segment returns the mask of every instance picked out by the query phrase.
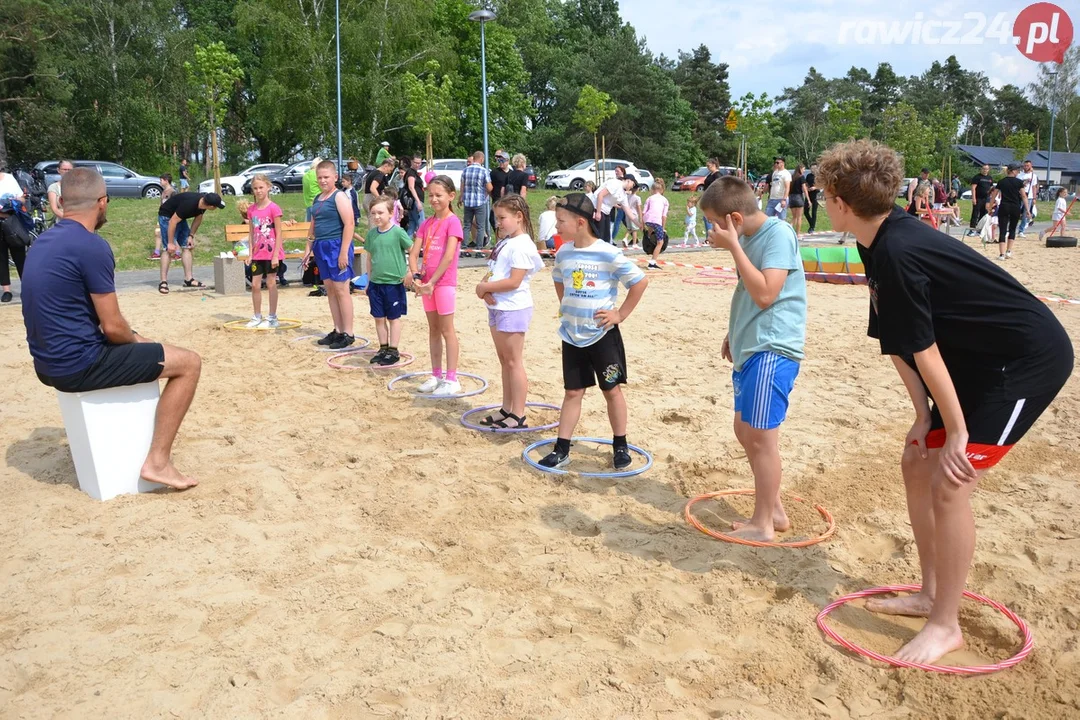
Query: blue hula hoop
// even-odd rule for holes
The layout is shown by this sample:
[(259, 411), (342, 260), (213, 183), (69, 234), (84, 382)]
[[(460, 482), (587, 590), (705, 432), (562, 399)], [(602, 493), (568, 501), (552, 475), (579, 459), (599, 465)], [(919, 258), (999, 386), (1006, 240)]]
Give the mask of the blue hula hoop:
[[(530, 457), (530, 452), (539, 447), (547, 445), (554, 445), (556, 439), (546, 439), (535, 442), (524, 449), (522, 457), (527, 464), (536, 469), (546, 473), (560, 475), (575, 474), (584, 477), (607, 478), (625, 478), (635, 476), (643, 473), (653, 466), (653, 458), (651, 454), (642, 448), (628, 444), (628, 450), (645, 458), (646, 464), (642, 467), (628, 470), (609, 472), (574, 472), (561, 469), (543, 467)], [(573, 437), (570, 442), (590, 442), (612, 446), (614, 441), (607, 439), (580, 437)]]

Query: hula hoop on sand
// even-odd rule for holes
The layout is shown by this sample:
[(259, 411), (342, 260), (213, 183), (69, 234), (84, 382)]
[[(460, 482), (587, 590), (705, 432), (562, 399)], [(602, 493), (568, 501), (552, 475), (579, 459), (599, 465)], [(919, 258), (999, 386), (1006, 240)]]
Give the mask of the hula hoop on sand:
[[(517, 433), (543, 431), (558, 427), (559, 421), (545, 425), (522, 428), (500, 428), (475, 424), (467, 420), (471, 416), (477, 414), (501, 409), (501, 405), (497, 404), (474, 408), (463, 413), (460, 419), (461, 424), (466, 428), (483, 432), (506, 433)], [(556, 405), (544, 403), (526, 402), (526, 408), (540, 408), (561, 411), (561, 407)]]
[(722, 278), (738, 280), (738, 276), (736, 272), (728, 271), (724, 271), (713, 269), (706, 269), (700, 271), (696, 276), (703, 278)]
[(873, 652), (844, 639), (826, 625), (825, 618), (835, 609), (853, 600), (870, 596), (894, 592), (916, 592), (922, 589), (920, 585), (897, 585), (873, 588), (849, 594), (839, 598), (820, 611), (816, 618), (816, 624), (824, 634), (842, 647), (855, 653), (893, 666), (956, 675), (985, 675), (1012, 667), (1023, 661), (1034, 650), (1034, 636), (1025, 621), (1005, 606), (993, 600), (969, 591), (962, 592), (964, 597), (996, 609), (1018, 627), (1023, 638), (1022, 647), (1015, 655), (999, 663), (977, 666), (946, 666), (908, 662)]
[(244, 327), (250, 320), (235, 320), (224, 323), (224, 327), (230, 330), (253, 331), (262, 331), (289, 330), (301, 327), (302, 321), (296, 319), (286, 318), (279, 318), (279, 326), (276, 328), (267, 327), (263, 328), (258, 327), (254, 328)]
[[(692, 507), (700, 501), (719, 497), (735, 495), (755, 495), (755, 489), (736, 489), (719, 491), (700, 495), (689, 500), (684, 509), (684, 516), (688, 523), (703, 533), (718, 540), (755, 547), (804, 548), (822, 542), (835, 534), (836, 524), (830, 512), (820, 505), (814, 504), (813, 508), (818, 511), (827, 524), (827, 528), (825, 532), (815, 537), (804, 540), (788, 542), (763, 542), (745, 539), (708, 529), (694, 517), (691, 511)], [(809, 504), (807, 500), (788, 492), (788, 496), (800, 502)]]
[[(317, 352), (331, 352), (341, 354), (347, 354), (365, 349), (370, 345), (371, 341), (361, 336), (356, 336), (354, 341), (358, 342), (363, 341), (363, 345), (354, 345), (345, 350), (335, 349), (316, 345), (311, 348)], [(289, 342), (298, 342), (317, 338), (322, 339), (322, 335), (313, 334), (294, 338)]]
[(694, 285), (711, 286), (729, 286), (737, 283), (737, 279), (733, 277), (719, 276), (702, 276), (682, 278), (683, 283)]
[[(645, 458), (646, 462), (644, 466), (628, 470), (608, 472), (574, 472), (561, 469), (543, 467), (529, 456), (534, 449), (548, 445), (554, 445), (557, 439), (548, 439), (535, 442), (524, 449), (522, 457), (527, 464), (536, 469), (549, 474), (564, 475), (574, 474), (584, 477), (607, 478), (623, 478), (635, 476), (644, 473), (653, 465), (653, 457), (648, 451), (633, 445), (628, 445), (628, 450)], [(607, 439), (580, 437), (573, 437), (570, 442), (590, 442), (612, 446), (614, 441)]]
[[(459, 393), (451, 395), (443, 395), (435, 396), (431, 394), (412, 391), (410, 393), (413, 397), (437, 400), (459, 399), (473, 396), (481, 394), (486, 391), (489, 385), (487, 380), (477, 375), (468, 373), (459, 372), (457, 377), (464, 377), (479, 381), (482, 386), (478, 389)], [(400, 381), (416, 377), (429, 375), (431, 373), (423, 372), (413, 372), (404, 374), (394, 378), (388, 382), (387, 387), (388, 391), (394, 391), (394, 385)]]
[(340, 352), (327, 358), (327, 364), (332, 368), (344, 370), (382, 370), (395, 369), (406, 366), (414, 362), (415, 358), (412, 354), (405, 352), (400, 352), (402, 361), (394, 365), (388, 366), (383, 366), (367, 364), (363, 365), (348, 365), (341, 363), (335, 362), (336, 360), (356, 355), (366, 355), (373, 354), (377, 351), (366, 349), (360, 349), (360, 350)]

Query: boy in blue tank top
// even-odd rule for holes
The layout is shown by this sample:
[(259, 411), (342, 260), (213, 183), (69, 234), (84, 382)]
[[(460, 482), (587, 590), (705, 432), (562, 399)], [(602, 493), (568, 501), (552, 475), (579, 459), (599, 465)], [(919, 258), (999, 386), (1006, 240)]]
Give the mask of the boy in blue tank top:
[(755, 480), (755, 510), (748, 523), (734, 523), (734, 536), (749, 540), (772, 543), (776, 531), (786, 531), (791, 527), (780, 499), (782, 466), (778, 445), (778, 430), (786, 415), (789, 398), (804, 355), (806, 320), (806, 284), (794, 228), (778, 218), (766, 216), (758, 207), (754, 192), (748, 184), (732, 175), (717, 179), (702, 196), (699, 204), (711, 226), (707, 239), (712, 247), (730, 250), (740, 278), (732, 298), (728, 333), (722, 345), (722, 357), (733, 362), (734, 410), (734, 432), (747, 454)]
[(333, 161), (322, 161), (316, 168), (316, 178), (320, 191), (311, 205), (311, 221), (303, 264), (305, 269), (314, 258), (326, 290), (335, 329), (317, 343), (334, 349), (342, 349), (354, 344), (353, 326), (354, 314), (350, 288), (354, 252), (353, 239), (355, 226), (351, 201), (346, 194), (335, 189), (337, 171)]

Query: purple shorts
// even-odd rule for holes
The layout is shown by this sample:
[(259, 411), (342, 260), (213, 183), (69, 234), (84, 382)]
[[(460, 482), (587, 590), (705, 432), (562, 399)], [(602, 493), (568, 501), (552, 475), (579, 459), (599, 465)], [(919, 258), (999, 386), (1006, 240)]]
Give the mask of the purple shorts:
[(525, 333), (529, 327), (533, 312), (533, 307), (516, 310), (502, 311), (489, 307), (488, 310), (489, 326), (499, 332), (508, 333)]

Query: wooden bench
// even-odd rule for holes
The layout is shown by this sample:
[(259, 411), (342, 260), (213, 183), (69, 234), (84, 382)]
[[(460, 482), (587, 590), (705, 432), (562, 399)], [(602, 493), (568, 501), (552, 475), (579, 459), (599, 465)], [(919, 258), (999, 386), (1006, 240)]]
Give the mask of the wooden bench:
[[(282, 225), (282, 244), (297, 243), (306, 244), (311, 222), (299, 222), (289, 225)], [(250, 235), (249, 224), (227, 224), (225, 228), (225, 238), (230, 247), (238, 242), (247, 241)], [(303, 259), (304, 252), (294, 253), (286, 252), (285, 259)], [(354, 255), (361, 255), (367, 253), (363, 248), (357, 246), (354, 250)], [(354, 245), (358, 236), (362, 240), (363, 236), (357, 234), (354, 238)]]

